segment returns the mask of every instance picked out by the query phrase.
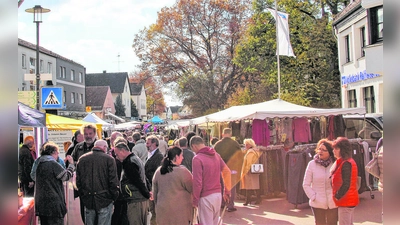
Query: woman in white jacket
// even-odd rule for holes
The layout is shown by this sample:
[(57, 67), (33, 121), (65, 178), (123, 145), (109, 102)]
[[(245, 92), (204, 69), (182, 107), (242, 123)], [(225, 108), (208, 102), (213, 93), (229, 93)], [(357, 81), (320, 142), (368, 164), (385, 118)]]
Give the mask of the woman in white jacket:
[(333, 200), (332, 193), (332, 188), (330, 178), (330, 169), (333, 164), (335, 160), (333, 153), (333, 148), (331, 142), (327, 139), (322, 139), (317, 143), (316, 153), (313, 160), (309, 162), (305, 174), (303, 182), (303, 188), (305, 192), (309, 199), (309, 205), (311, 206), (315, 219), (315, 225), (337, 225), (338, 219), (338, 210)]

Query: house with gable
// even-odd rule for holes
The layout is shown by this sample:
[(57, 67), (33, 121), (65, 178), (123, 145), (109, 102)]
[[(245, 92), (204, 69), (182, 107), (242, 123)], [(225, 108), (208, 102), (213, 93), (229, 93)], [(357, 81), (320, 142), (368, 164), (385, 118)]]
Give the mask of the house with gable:
[(146, 95), (145, 90), (143, 85), (138, 83), (130, 83), (131, 94), (131, 98), (135, 104), (139, 115), (138, 117), (142, 119), (147, 116), (146, 101)]
[(130, 120), (131, 116), (131, 93), (128, 76), (128, 72), (120, 72), (108, 73), (104, 70), (103, 73), (87, 73), (85, 79), (86, 77), (86, 87), (101, 86), (109, 86), (114, 104), (118, 96), (121, 95), (122, 103), (125, 107), (125, 116), (120, 117)]
[(121, 122), (123, 122), (119, 119), (117, 118), (113, 118), (107, 119), (109, 118), (111, 114), (115, 114), (114, 100), (113, 99), (110, 88), (109, 86), (89, 86), (91, 87), (86, 87), (86, 106), (91, 108), (91, 111), (97, 115), (100, 119), (107, 120), (107, 122), (114, 123), (113, 121), (117, 120)]

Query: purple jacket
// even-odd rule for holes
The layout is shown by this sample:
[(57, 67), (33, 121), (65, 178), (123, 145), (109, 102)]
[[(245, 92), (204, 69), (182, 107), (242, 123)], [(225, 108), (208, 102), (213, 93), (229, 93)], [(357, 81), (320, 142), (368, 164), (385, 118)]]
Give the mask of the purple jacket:
[(208, 195), (216, 193), (221, 193), (221, 186), (220, 179), (221, 173), (226, 165), (220, 156), (213, 148), (207, 147), (200, 149), (194, 157), (192, 163), (193, 185), (193, 205), (198, 206), (199, 199)]

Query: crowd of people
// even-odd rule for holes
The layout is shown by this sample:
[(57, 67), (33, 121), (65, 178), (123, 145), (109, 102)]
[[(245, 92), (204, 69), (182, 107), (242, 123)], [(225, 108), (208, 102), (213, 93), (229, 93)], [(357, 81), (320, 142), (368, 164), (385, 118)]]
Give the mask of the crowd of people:
[[(52, 142), (47, 142), (42, 145), (39, 159), (35, 154), (35, 139), (31, 136), (26, 137), (20, 151), (18, 176), (25, 196), (35, 196), (35, 211), (42, 224), (62, 224), (67, 210), (65, 201), (63, 181), (71, 180), (75, 171), (74, 198), (79, 198), (80, 202), (81, 218), (84, 224), (116, 224), (120, 225), (135, 224), (192, 224), (196, 221), (200, 224), (218, 224), (222, 208), (230, 212), (236, 211), (234, 203), (237, 190), (245, 196), (244, 206), (261, 203), (260, 174), (251, 173), (251, 164), (258, 164), (262, 152), (257, 147), (253, 139), (245, 139), (242, 146), (232, 138), (232, 130), (226, 127), (222, 132), (222, 139), (211, 138), (210, 143), (206, 143), (203, 138), (191, 132), (175, 140), (171, 146), (166, 145), (167, 141), (153, 134), (146, 136), (138, 131), (128, 135), (115, 130), (106, 140), (96, 138), (96, 125), (87, 124), (74, 134), (73, 139), (66, 147), (66, 156), (64, 160), (60, 159), (58, 146)], [(314, 159), (308, 164), (304, 178), (303, 187), (315, 218), (315, 224), (352, 224), (354, 209), (359, 204), (357, 184), (357, 165), (352, 158), (350, 141), (346, 138), (340, 137), (333, 141), (323, 139), (318, 142)], [(378, 188), (383, 192), (383, 171)]]

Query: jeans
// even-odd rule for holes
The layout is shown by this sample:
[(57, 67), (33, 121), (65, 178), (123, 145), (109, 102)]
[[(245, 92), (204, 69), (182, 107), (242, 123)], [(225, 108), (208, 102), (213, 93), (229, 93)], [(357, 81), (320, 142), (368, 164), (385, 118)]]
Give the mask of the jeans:
[(113, 211), (113, 202), (106, 207), (102, 208), (96, 212), (96, 210), (94, 209), (89, 209), (85, 207), (85, 225), (95, 225), (96, 223), (95, 224), (96, 216), (98, 221), (97, 225), (110, 225), (111, 223), (111, 219)]
[(315, 224), (318, 225), (337, 225), (338, 221), (338, 208), (328, 209), (317, 208), (311, 207), (313, 213), (315, 218)]

